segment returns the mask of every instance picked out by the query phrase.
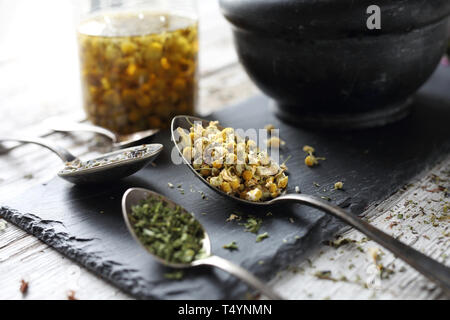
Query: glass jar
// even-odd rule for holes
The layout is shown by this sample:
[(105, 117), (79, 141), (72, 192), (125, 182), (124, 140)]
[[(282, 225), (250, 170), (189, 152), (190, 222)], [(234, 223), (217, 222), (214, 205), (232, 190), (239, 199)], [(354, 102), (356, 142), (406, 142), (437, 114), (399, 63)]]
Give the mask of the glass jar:
[(198, 20), (195, 0), (84, 0), (78, 2), (80, 18), (77, 29), (81, 72), (81, 78), (84, 107), (88, 118), (92, 123), (109, 129), (119, 134), (127, 134), (146, 129), (167, 128), (173, 116), (181, 114), (193, 114), (197, 98), (198, 38)]

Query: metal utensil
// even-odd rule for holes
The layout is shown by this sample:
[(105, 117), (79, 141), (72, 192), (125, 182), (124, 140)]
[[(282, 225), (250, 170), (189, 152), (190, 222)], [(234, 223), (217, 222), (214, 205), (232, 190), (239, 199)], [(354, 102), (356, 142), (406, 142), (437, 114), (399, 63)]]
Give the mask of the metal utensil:
[(122, 211), (125, 222), (129, 231), (135, 240), (149, 253), (159, 262), (170, 267), (178, 269), (183, 269), (205, 265), (212, 266), (219, 268), (230, 273), (243, 281), (266, 296), (271, 299), (278, 300), (282, 299), (279, 295), (246, 270), (241, 267), (234, 264), (229, 261), (217, 256), (211, 254), (211, 243), (208, 235), (202, 226), (204, 232), (203, 249), (206, 254), (206, 257), (201, 259), (195, 260), (188, 264), (176, 263), (171, 263), (159, 257), (148, 250), (141, 242), (137, 236), (132, 225), (129, 220), (129, 214), (131, 211), (132, 206), (138, 205), (141, 201), (150, 198), (148, 197), (156, 198), (164, 202), (169, 206), (174, 207), (178, 206), (187, 213), (186, 210), (172, 201), (161, 195), (146, 189), (138, 188), (130, 188), (124, 194), (122, 200)]
[(58, 132), (90, 132), (98, 134), (106, 137), (112, 141), (113, 145), (113, 149), (121, 149), (142, 144), (145, 141), (160, 131), (156, 129), (147, 130), (125, 135), (118, 135), (111, 131), (105, 128), (98, 126), (89, 124), (72, 122), (61, 121), (57, 121), (57, 119), (47, 120), (47, 124), (51, 130)]
[[(182, 150), (180, 150), (175, 132), (178, 127), (188, 130), (195, 121), (200, 121), (205, 128), (211, 121), (189, 116), (176, 116), (171, 122), (172, 139), (180, 155), (191, 170), (198, 178), (214, 191), (234, 200), (247, 205), (262, 206), (269, 206), (275, 204), (293, 202), (310, 206), (337, 217), (366, 235), (371, 239), (390, 251), (396, 256), (400, 258), (435, 283), (440, 286), (446, 295), (450, 296), (450, 268), (423, 254), (371, 225), (365, 221), (339, 207), (323, 201), (313, 196), (304, 194), (283, 194), (269, 201), (254, 202), (236, 197), (228, 194), (210, 185), (192, 166), (190, 162), (183, 157)], [(217, 126), (221, 131), (224, 127)]]
[[(159, 154), (164, 147), (160, 144), (151, 144), (144, 147), (148, 148), (146, 154), (140, 157), (126, 159), (110, 163), (103, 163), (102, 165), (74, 171), (67, 171), (63, 170), (58, 172), (58, 176), (74, 184), (80, 184), (99, 183), (117, 180), (131, 175), (138, 171), (153, 161)], [(0, 142), (11, 141), (26, 143), (31, 143), (39, 145), (48, 149), (55, 153), (64, 163), (80, 160), (68, 151), (52, 142), (41, 138), (31, 138), (25, 137), (21, 138), (13, 137), (0, 137)], [(122, 150), (111, 152), (89, 160), (87, 161), (101, 161), (118, 156), (124, 152), (143, 150), (144, 146), (138, 146)]]

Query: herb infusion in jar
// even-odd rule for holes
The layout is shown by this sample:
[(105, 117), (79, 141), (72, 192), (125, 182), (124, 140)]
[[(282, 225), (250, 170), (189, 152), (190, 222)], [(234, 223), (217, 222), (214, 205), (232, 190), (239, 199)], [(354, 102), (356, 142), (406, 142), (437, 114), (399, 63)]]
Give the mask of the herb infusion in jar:
[(127, 134), (142, 130), (168, 127), (172, 117), (179, 114), (194, 114), (197, 86), (198, 26), (196, 17), (183, 14), (178, 12), (149, 10), (148, 8), (140, 10), (116, 10), (92, 15), (80, 23), (77, 30), (79, 46), (83, 97), (84, 108), (90, 121), (121, 134)]

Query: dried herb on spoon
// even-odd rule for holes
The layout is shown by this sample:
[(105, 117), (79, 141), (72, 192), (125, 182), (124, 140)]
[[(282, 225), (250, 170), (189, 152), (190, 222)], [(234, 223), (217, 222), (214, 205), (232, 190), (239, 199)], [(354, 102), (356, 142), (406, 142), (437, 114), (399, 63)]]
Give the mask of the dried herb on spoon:
[(178, 206), (172, 207), (165, 202), (157, 198), (152, 197), (141, 201), (140, 205), (133, 206), (129, 218), (136, 235), (140, 241), (150, 252), (164, 260), (171, 263), (180, 263), (184, 264), (189, 263), (204, 256), (203, 245), (204, 231), (200, 223), (194, 218), (192, 214), (188, 213)]

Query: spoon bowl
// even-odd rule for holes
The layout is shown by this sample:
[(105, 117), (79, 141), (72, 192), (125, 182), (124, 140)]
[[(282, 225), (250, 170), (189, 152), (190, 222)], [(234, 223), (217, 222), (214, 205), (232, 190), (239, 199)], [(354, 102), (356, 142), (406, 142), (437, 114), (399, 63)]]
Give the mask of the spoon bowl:
[(204, 258), (197, 259), (188, 264), (178, 263), (173, 263), (165, 260), (151, 252), (148, 248), (144, 246), (137, 236), (133, 226), (130, 221), (129, 216), (133, 206), (139, 205), (143, 199), (153, 198), (157, 199), (172, 208), (179, 207), (186, 213), (188, 213), (188, 211), (176, 203), (157, 193), (143, 188), (131, 188), (126, 191), (122, 198), (122, 211), (126, 226), (134, 239), (150, 254), (160, 263), (167, 266), (178, 269), (185, 269), (205, 265), (217, 267), (232, 274), (271, 299), (278, 300), (282, 298), (266, 285), (246, 270), (218, 256), (212, 255), (211, 250), (211, 244), (209, 236), (202, 225), (202, 229), (204, 233), (203, 243)]
[[(188, 268), (193, 266), (192, 262), (188, 264), (176, 263), (169, 262), (161, 258), (150, 251), (142, 244), (137, 236), (133, 227), (129, 219), (129, 214), (134, 206), (149, 198), (153, 198), (163, 202), (167, 206), (173, 209), (179, 206), (183, 211), (187, 212), (186, 210), (169, 199), (155, 192), (142, 188), (131, 188), (126, 191), (123, 196), (122, 201), (122, 211), (125, 223), (129, 231), (135, 240), (150, 254), (159, 262), (167, 266), (174, 268), (181, 269)], [(211, 256), (211, 245), (209, 237), (202, 225), (203, 234), (204, 232), (203, 246), (203, 250), (207, 256)]]
[[(0, 142), (9, 141), (37, 144), (48, 149), (53, 152), (65, 163), (74, 163), (91, 164), (89, 167), (80, 169), (66, 170), (66, 168), (58, 172), (58, 176), (74, 184), (87, 184), (102, 183), (117, 180), (133, 174), (154, 161), (161, 152), (164, 147), (160, 144), (156, 144), (144, 145), (130, 148), (105, 154), (87, 161), (82, 161), (65, 149), (54, 143), (42, 138), (26, 137), (0, 137)], [(128, 153), (129, 157), (106, 163), (105, 159), (110, 159), (124, 153)]]
[[(179, 145), (179, 136), (176, 131), (178, 127), (189, 131), (192, 123), (199, 122), (204, 126), (209, 124), (210, 120), (207, 120), (192, 116), (187, 116), (181, 115), (173, 118), (171, 125), (172, 139), (179, 154), (182, 157), (183, 161), (194, 174), (198, 178), (204, 183), (211, 189), (219, 193), (223, 196), (228, 197), (238, 202), (249, 205), (264, 206), (270, 205), (272, 203), (269, 201), (262, 202), (257, 202), (251, 201), (237, 197), (233, 195), (228, 194), (210, 184), (191, 164), (183, 155), (183, 151)], [(218, 130), (223, 130), (225, 127), (217, 125)], [(286, 193), (284, 192), (282, 195)]]
[[(197, 172), (190, 162), (184, 156), (179, 144), (179, 135), (177, 132), (177, 128), (189, 131), (193, 123), (199, 121), (204, 127), (211, 121), (191, 116), (176, 116), (172, 121), (171, 126), (172, 140), (184, 162), (195, 175), (197, 177), (211, 189), (223, 196), (238, 202), (242, 204), (258, 206), (269, 206), (278, 203), (283, 203), (294, 202), (312, 207), (334, 216), (350, 225), (366, 235), (371, 239), (389, 250), (432, 281), (439, 285), (445, 294), (450, 296), (450, 268), (425, 255), (391, 236), (376, 228), (367, 222), (335, 205), (331, 204), (311, 195), (293, 193), (289, 194), (285, 192), (277, 197), (267, 201), (260, 201), (256, 202), (242, 199), (226, 193), (219, 189), (213, 186)], [(218, 129), (222, 130), (225, 128), (218, 125)]]
[(144, 155), (137, 157), (133, 157), (126, 159), (104, 164), (97, 166), (75, 171), (63, 171), (58, 172), (58, 176), (66, 180), (75, 184), (82, 184), (103, 183), (121, 179), (131, 175), (137, 172), (155, 160), (164, 147), (160, 144), (149, 144), (120, 150), (108, 153), (84, 162), (95, 162), (100, 163), (120, 155), (126, 152), (131, 153), (145, 151)]

